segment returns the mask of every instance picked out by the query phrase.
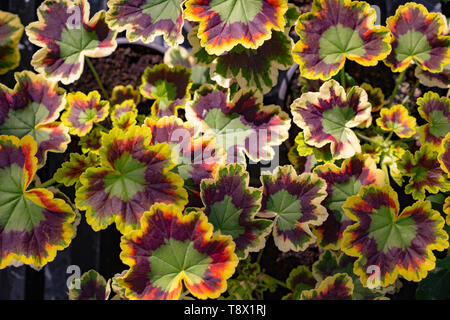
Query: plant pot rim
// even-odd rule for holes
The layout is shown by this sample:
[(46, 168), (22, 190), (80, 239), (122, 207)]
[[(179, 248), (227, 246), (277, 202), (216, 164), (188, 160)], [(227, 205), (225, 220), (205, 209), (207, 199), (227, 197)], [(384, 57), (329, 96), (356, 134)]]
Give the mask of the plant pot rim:
[(149, 43), (145, 43), (139, 40), (140, 41), (136, 41), (132, 42), (130, 41), (125, 37), (117, 37), (116, 40), (118, 46), (131, 45), (135, 45), (144, 46), (148, 48), (152, 49), (162, 54), (163, 55), (169, 49), (164, 46), (160, 44), (155, 40), (155, 41)]

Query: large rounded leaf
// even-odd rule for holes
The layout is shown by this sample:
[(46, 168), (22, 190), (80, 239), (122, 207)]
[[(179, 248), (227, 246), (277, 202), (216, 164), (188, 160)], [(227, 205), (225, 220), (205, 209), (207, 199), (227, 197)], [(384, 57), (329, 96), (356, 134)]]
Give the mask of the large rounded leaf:
[(123, 262), (130, 266), (130, 270), (122, 277), (117, 278), (118, 284), (125, 289), (126, 297), (130, 299), (167, 300), (178, 299), (184, 285), (194, 296), (201, 299), (216, 298), (226, 290), (226, 280), (232, 276), (238, 263), (234, 250), (235, 246), (230, 236), (218, 235), (212, 236), (213, 227), (202, 212), (193, 212), (184, 216), (176, 206), (157, 204), (144, 214), (142, 221), (141, 229), (133, 231), (123, 236), (121, 243), (122, 252), (120, 256)]
[(321, 204), (327, 194), (325, 181), (313, 173), (305, 173), (299, 176), (297, 174), (292, 166), (285, 166), (283, 167), (278, 167), (272, 175), (266, 174), (262, 175), (261, 179), (263, 186), (263, 195), (261, 209), (259, 215), (263, 217), (275, 217), (273, 235), (275, 243), (281, 251), (286, 252), (290, 250), (297, 251), (305, 251), (307, 247), (317, 239), (309, 228), (320, 225), (326, 220), (328, 215), (325, 207)]
[(36, 71), (44, 75), (48, 80), (60, 81), (64, 84), (69, 84), (79, 79), (83, 71), (85, 57), (104, 57), (109, 55), (117, 48), (116, 37), (117, 33), (110, 30), (105, 21), (105, 10), (98, 11), (89, 21), (90, 7), (88, 0), (45, 0), (37, 10), (38, 20), (30, 24), (25, 28), (29, 41), (41, 48), (33, 56), (31, 63)]
[(65, 249), (70, 243), (74, 235), (74, 223), (76, 216), (71, 207), (63, 200), (54, 198), (54, 194), (45, 189), (27, 189), (36, 174), (38, 160), (35, 156), (37, 149), (36, 144), (32, 137), (26, 136), (20, 140), (13, 136), (0, 135), (0, 248), (0, 269), (6, 267), (14, 259), (36, 267), (42, 267), (55, 258), (57, 251)]
[(348, 227), (344, 232), (344, 238), (343, 251), (347, 254), (358, 258), (354, 265), (354, 272), (359, 275), (362, 283), (367, 287), (371, 269), (378, 268), (379, 272), (379, 285), (385, 287), (393, 283), (399, 275), (410, 281), (419, 281), (426, 277), (427, 273), (435, 267), (435, 257), (432, 250), (442, 251), (449, 246), (447, 233), (443, 230), (444, 220), (438, 211), (432, 210), (430, 201), (419, 201), (400, 212), (397, 194), (389, 185), (383, 187), (367, 186), (362, 188), (357, 196), (349, 197), (343, 207), (348, 216), (356, 223)]
[(126, 36), (131, 42), (141, 40), (146, 43), (152, 42), (157, 35), (164, 35), (164, 39), (173, 47), (183, 42), (182, 28), (184, 23), (182, 6), (185, 0), (112, 0), (107, 2), (109, 9), (106, 16), (106, 21), (111, 28), (116, 31), (126, 31)]
[(16, 84), (13, 91), (0, 83), (0, 134), (11, 135), (21, 138), (28, 135), (33, 137), (39, 147), (36, 155), (39, 161), (39, 166), (44, 166), (47, 152), (64, 152), (70, 140), (69, 129), (60, 122), (55, 122), (59, 117), (61, 111), (65, 105), (65, 90), (58, 87), (57, 83), (46, 80), (43, 76), (35, 74), (29, 71), (25, 71), (15, 74)]
[(398, 8), (395, 15), (387, 19), (387, 25), (393, 35), (392, 51), (385, 61), (386, 65), (390, 66), (393, 72), (400, 72), (406, 70), (413, 61), (425, 70), (433, 72), (439, 72), (443, 71), (444, 66), (450, 63), (450, 37), (443, 34), (446, 23), (441, 13), (429, 13), (425, 6), (411, 2), (404, 4)]
[(209, 221), (214, 227), (214, 231), (218, 231), (222, 234), (231, 235), (236, 245), (236, 254), (241, 259), (245, 259), (249, 252), (256, 252), (262, 249), (265, 245), (266, 237), (271, 230), (272, 222), (265, 219), (256, 219), (254, 218), (260, 208), (261, 202), (261, 192), (254, 188), (249, 187), (249, 175), (241, 165), (233, 164), (219, 170), (216, 176), (212, 179), (204, 179), (201, 183), (201, 198), (204, 204), (203, 212), (205, 213)]
[(315, 0), (313, 4), (312, 11), (301, 15), (296, 26), (296, 32), (301, 38), (296, 44), (293, 52), (295, 61), (299, 64), (302, 76), (311, 79), (317, 79), (328, 80), (339, 72), (344, 66), (346, 58), (365, 66), (373, 66), (388, 56), (391, 50), (390, 42), (392, 41), (389, 30), (382, 26), (375, 26), (376, 12), (369, 4), (363, 1), (337, 0)]
[(278, 31), (283, 31), (286, 22), (284, 16), (288, 8), (287, 0), (235, 0), (231, 1), (225, 0), (188, 0), (186, 3), (185, 18), (192, 21), (199, 22), (198, 36), (201, 40), (201, 44), (207, 51), (210, 54), (220, 55), (239, 44), (247, 48), (255, 49), (262, 45), (264, 41), (270, 39), (273, 30)]
[(336, 80), (329, 80), (322, 85), (319, 92), (313, 92), (305, 93), (291, 105), (291, 110), (294, 117), (294, 121), (298, 126), (304, 130), (304, 139), (307, 144), (320, 148), (330, 143), (331, 152), (336, 159), (349, 158), (356, 153), (361, 153), (361, 147), (358, 139), (352, 129), (367, 121), (371, 116), (372, 105), (368, 101), (367, 93), (361, 87), (352, 87), (347, 94), (345, 90)]
[(155, 203), (172, 203), (182, 208), (187, 202), (187, 194), (183, 187), (183, 180), (176, 174), (171, 171), (175, 164), (171, 159), (171, 151), (166, 143), (150, 145), (151, 137), (151, 132), (149, 128), (132, 127), (126, 132), (114, 127), (110, 132), (102, 138), (102, 146), (100, 150), (101, 167), (89, 168), (80, 176), (81, 185), (77, 188), (75, 201), (79, 210), (87, 210), (86, 219), (95, 231), (104, 229), (114, 222), (120, 232), (124, 233), (140, 227), (140, 220), (143, 214)]
[(227, 163), (245, 163), (244, 153), (252, 160), (256, 162), (263, 160), (272, 160), (275, 154), (273, 147), (279, 145), (288, 138), (288, 131), (290, 127), (290, 117), (277, 106), (273, 105), (263, 106), (263, 96), (256, 91), (248, 90), (239, 90), (230, 101), (230, 90), (220, 90), (210, 86), (204, 86), (195, 92), (194, 100), (187, 103), (186, 108), (186, 118), (193, 123), (199, 123), (201, 131), (207, 135), (215, 137), (218, 144), (222, 146), (227, 154)]
[(384, 185), (385, 181), (385, 175), (383, 171), (377, 168), (375, 161), (368, 155), (357, 154), (353, 157), (344, 161), (340, 168), (333, 164), (327, 164), (316, 167), (314, 171), (318, 176), (326, 181), (327, 185), (327, 196), (324, 201), (324, 205), (327, 209), (329, 216), (322, 225), (316, 228), (314, 232), (318, 238), (318, 245), (325, 249), (332, 249), (337, 250), (341, 248), (342, 244), (342, 234), (347, 227), (353, 223), (346, 215), (342, 207), (348, 197), (357, 195), (362, 186), (371, 185)]

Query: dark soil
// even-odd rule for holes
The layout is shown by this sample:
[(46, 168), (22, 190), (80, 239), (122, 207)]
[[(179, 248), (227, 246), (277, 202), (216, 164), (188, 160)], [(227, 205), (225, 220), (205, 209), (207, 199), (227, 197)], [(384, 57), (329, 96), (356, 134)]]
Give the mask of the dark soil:
[[(99, 59), (91, 59), (92, 62), (106, 90), (110, 94), (115, 86), (120, 85), (133, 85), (136, 89), (141, 84), (141, 77), (146, 68), (163, 62), (163, 53), (158, 52), (153, 49), (139, 45), (119, 46), (116, 51), (108, 57)], [(68, 87), (68, 92), (79, 91), (86, 93), (93, 90), (97, 90), (101, 92), (89, 68), (85, 66), (83, 74), (78, 81)]]

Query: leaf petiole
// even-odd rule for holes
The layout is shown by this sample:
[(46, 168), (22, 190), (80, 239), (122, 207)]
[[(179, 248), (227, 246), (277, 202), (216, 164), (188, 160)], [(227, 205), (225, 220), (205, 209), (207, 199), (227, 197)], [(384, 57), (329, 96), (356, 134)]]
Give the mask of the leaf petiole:
[(105, 97), (109, 102), (110, 98), (100, 79), (98, 74), (95, 69), (92, 63), (88, 57), (86, 56), (85, 55), (85, 60), (88, 66), (93, 74), (94, 77), (101, 90), (104, 97)]
[[(382, 163), (381, 168), (385, 174), (385, 183), (388, 185), (390, 185), (389, 174), (388, 168), (386, 164), (384, 163)], [(384, 160), (385, 159), (381, 160), (384, 161)]]
[(398, 78), (392, 94), (390, 98), (389, 102), (387, 106), (387, 109), (389, 109), (392, 105), (398, 90), (400, 85), (403, 81), (404, 78), (406, 74), (407, 69), (405, 69), (399, 76)]
[(387, 146), (388, 146), (391, 139), (393, 135), (394, 131), (391, 131), (386, 139), (384, 143), (386, 147)]
[(286, 285), (287, 284), (267, 274), (265, 274), (265, 276), (278, 285), (285, 288), (289, 290), (291, 290), (291, 288), (290, 288)]
[(110, 130), (105, 127), (99, 123), (97, 122), (94, 124), (98, 127), (103, 131), (107, 133), (110, 131)]
[(42, 183), (37, 187), (39, 188), (45, 188), (50, 186), (56, 183), (56, 182), (55, 178), (52, 178), (46, 181), (47, 182)]
[(359, 133), (360, 132), (355, 132), (358, 138), (359, 138), (366, 141), (376, 144), (376, 145), (384, 148), (384, 145), (373, 139)]
[(256, 263), (257, 263), (259, 264), (262, 258), (263, 253), (264, 249), (264, 248), (260, 250), (257, 257)]

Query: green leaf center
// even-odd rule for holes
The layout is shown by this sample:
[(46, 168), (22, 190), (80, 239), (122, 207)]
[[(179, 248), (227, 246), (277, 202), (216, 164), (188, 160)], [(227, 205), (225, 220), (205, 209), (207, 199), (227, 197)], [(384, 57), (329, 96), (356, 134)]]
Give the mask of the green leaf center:
[(409, 30), (408, 32), (398, 37), (398, 45), (395, 51), (396, 55), (396, 59), (399, 61), (403, 61), (411, 57), (415, 58), (422, 62), (424, 62), (430, 59), (430, 52), (432, 48), (429, 43), (426, 35), (418, 31), (414, 30)]
[(429, 168), (426, 168), (421, 166), (417, 166), (411, 170), (412, 174), (412, 176), (415, 182), (422, 182), (427, 180), (428, 178), (428, 176)]
[(213, 203), (210, 208), (210, 213), (208, 217), (209, 222), (213, 224), (215, 231), (220, 230), (222, 234), (231, 235), (235, 239), (244, 234), (245, 228), (239, 224), (239, 219), (241, 214), (243, 210), (235, 206), (232, 202), (232, 198), (226, 194), (224, 200), (217, 202)]
[(346, 126), (347, 123), (355, 117), (355, 113), (352, 108), (348, 107), (341, 107), (336, 105), (331, 109), (327, 110), (323, 112), (322, 126), (324, 132), (335, 137), (339, 141), (343, 141), (343, 137), (348, 129)]
[(4, 233), (12, 231), (27, 231), (29, 232), (42, 221), (46, 219), (42, 213), (42, 208), (38, 206), (28, 199), (23, 190), (23, 168), (14, 163), (12, 165), (3, 169), (0, 169), (0, 181), (3, 181), (0, 185), (0, 225), (3, 229)]
[(278, 216), (277, 221), (277, 226), (280, 231), (283, 231), (295, 229), (297, 224), (300, 219), (302, 215), (302, 210), (301, 203), (295, 195), (292, 195), (286, 190), (283, 189), (270, 196), (267, 202), (267, 211), (275, 212)]
[(145, 190), (146, 178), (145, 180), (146, 165), (133, 158), (129, 153), (124, 153), (121, 157), (114, 162), (114, 167), (116, 172), (108, 174), (105, 178), (104, 182), (105, 184), (105, 192), (110, 194), (110, 197), (115, 196), (124, 201), (127, 201), (133, 198), (136, 193)]
[(97, 117), (97, 110), (95, 109), (86, 109), (80, 113), (79, 120), (80, 123), (82, 124), (86, 124), (94, 121)]
[(164, 80), (157, 80), (155, 84), (151, 89), (153, 96), (159, 99), (158, 102), (159, 108), (163, 109), (164, 110), (168, 108), (172, 102), (176, 99), (177, 93), (177, 89), (174, 84)]
[(223, 146), (226, 151), (231, 147), (236, 146), (240, 146), (244, 145), (246, 139), (251, 133), (251, 126), (245, 125), (242, 121), (239, 114), (234, 114), (226, 115), (219, 109), (211, 109), (203, 120), (215, 133), (216, 139), (219, 144)]
[(82, 52), (86, 50), (97, 49), (99, 42), (95, 31), (87, 31), (82, 24), (74, 28), (64, 28), (61, 33), (61, 40), (56, 42), (59, 46), (60, 52), (60, 56), (65, 59), (67, 64), (75, 64), (79, 62), (79, 57)]
[(152, 24), (154, 24), (159, 21), (164, 20), (170, 20), (175, 24), (180, 14), (180, 6), (183, 1), (181, 0), (147, 0), (145, 4), (142, 7), (142, 12), (150, 16)]
[(390, 120), (386, 122), (386, 127), (393, 130), (393, 131), (398, 132), (402, 132), (404, 128), (401, 122), (394, 120)]
[(242, 23), (247, 24), (255, 18), (262, 10), (262, 5), (263, 1), (259, 0), (213, 0), (208, 4), (212, 9), (220, 15), (222, 21), (226, 24), (230, 24), (238, 22)]
[(433, 110), (429, 115), (431, 125), (429, 130), (432, 135), (436, 137), (445, 137), (445, 136), (449, 131), (450, 133), (450, 123), (448, 119), (441, 110)]
[(336, 26), (332, 26), (323, 33), (319, 41), (319, 54), (325, 63), (330, 64), (340, 63), (345, 57), (358, 56), (364, 56), (365, 52), (366, 52), (363, 41), (356, 30), (339, 24)]
[(20, 109), (10, 109), (7, 117), (4, 121), (0, 128), (2, 134), (9, 135), (13, 135), (19, 138), (21, 138), (27, 135), (31, 135), (34, 136), (35, 127), (49, 117), (49, 112), (47, 108), (42, 104), (36, 102), (32, 102), (24, 108)]
[(205, 273), (207, 270), (212, 260), (208, 255), (198, 252), (194, 247), (194, 242), (189, 239), (183, 242), (170, 238), (165, 240), (165, 244), (152, 252), (149, 258), (150, 268), (151, 272), (147, 275), (153, 286), (159, 287), (165, 289), (166, 292), (172, 290), (177, 283), (174, 283), (183, 272), (193, 283), (198, 283), (202, 281)]
[(381, 206), (376, 213), (371, 215), (371, 222), (368, 231), (368, 237), (376, 241), (378, 250), (381, 252), (386, 253), (393, 248), (399, 248), (403, 250), (411, 245), (412, 240), (417, 236), (417, 227), (415, 221), (409, 217), (402, 217), (398, 219), (391, 211), (390, 207)]
[(342, 221), (351, 220), (347, 216), (342, 208), (347, 199), (351, 196), (357, 195), (362, 185), (359, 179), (352, 176), (349, 180), (343, 183), (337, 183), (332, 186), (332, 191), (328, 200), (328, 208), (334, 212), (338, 221)]

